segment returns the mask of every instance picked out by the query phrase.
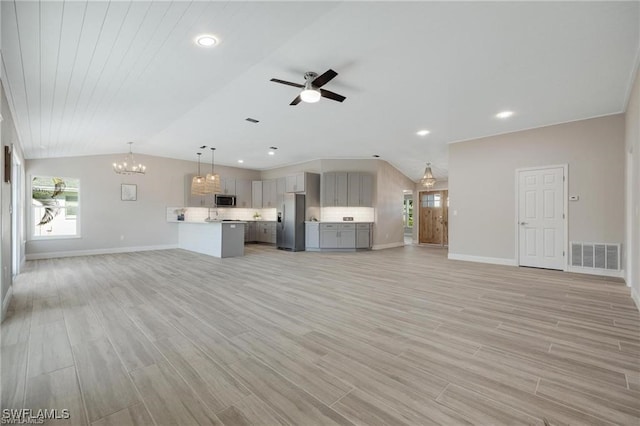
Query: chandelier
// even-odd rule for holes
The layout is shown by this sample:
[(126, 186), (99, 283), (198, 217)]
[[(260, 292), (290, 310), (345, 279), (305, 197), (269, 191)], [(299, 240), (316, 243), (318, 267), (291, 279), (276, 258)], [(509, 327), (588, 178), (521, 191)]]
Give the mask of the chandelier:
[(220, 184), (221, 184), (219, 175), (214, 173), (214, 153), (216, 148), (211, 147), (212, 158), (211, 163), (211, 173), (208, 173), (205, 178), (205, 192), (208, 194), (212, 194), (214, 195), (221, 192), (221, 188)]
[(427, 163), (426, 166), (424, 174), (420, 182), (423, 186), (427, 188), (431, 188), (435, 185), (436, 181), (436, 180), (433, 175), (431, 169), (431, 163)]
[(125, 157), (124, 161), (119, 163), (113, 162), (113, 169), (115, 173), (120, 174), (128, 175), (137, 174), (144, 175), (146, 172), (146, 167), (140, 163), (136, 163), (134, 159), (131, 147), (134, 142), (128, 142), (129, 146), (129, 153)]
[(191, 191), (192, 195), (202, 196), (207, 194), (205, 184), (205, 177), (201, 175), (200, 170), (200, 157), (202, 153), (198, 152), (198, 174), (193, 177), (191, 187)]

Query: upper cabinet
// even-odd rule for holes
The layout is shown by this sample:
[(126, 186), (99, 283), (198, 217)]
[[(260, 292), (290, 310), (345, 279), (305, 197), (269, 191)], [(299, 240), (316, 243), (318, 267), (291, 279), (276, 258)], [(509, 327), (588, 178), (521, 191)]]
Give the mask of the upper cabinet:
[(347, 206), (348, 196), (348, 172), (331, 172), (329, 173), (323, 173), (322, 184), (322, 205), (326, 207), (343, 206)]
[(220, 193), (226, 195), (236, 195), (236, 179), (232, 178), (225, 177), (221, 177), (220, 180)]
[(277, 184), (276, 180), (266, 180), (262, 181), (262, 208), (276, 208), (278, 199), (277, 194)]
[(305, 192), (305, 172), (301, 172), (293, 175), (286, 176), (286, 192)]
[(351, 207), (373, 207), (373, 176), (368, 173), (348, 173), (348, 200), (347, 205)]
[(325, 207), (373, 207), (373, 175), (368, 173), (352, 172), (330, 172), (323, 174), (322, 181), (322, 205)]
[(236, 207), (243, 208), (252, 208), (252, 182), (249, 180), (241, 179), (236, 179), (235, 183)]
[(187, 174), (185, 177), (185, 207), (215, 207), (215, 198), (212, 194), (202, 195), (192, 195), (191, 191), (192, 179), (197, 174)]
[(252, 181), (252, 207), (256, 209), (258, 208), (262, 208), (263, 204), (263, 181)]

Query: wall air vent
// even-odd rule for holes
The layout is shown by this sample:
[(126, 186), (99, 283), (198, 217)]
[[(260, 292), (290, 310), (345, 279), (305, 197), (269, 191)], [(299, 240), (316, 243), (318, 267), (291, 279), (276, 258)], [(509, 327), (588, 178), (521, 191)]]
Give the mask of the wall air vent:
[(619, 271), (621, 267), (620, 262), (620, 244), (593, 243), (579, 242), (571, 242), (571, 266), (594, 269), (598, 269), (615, 271)]

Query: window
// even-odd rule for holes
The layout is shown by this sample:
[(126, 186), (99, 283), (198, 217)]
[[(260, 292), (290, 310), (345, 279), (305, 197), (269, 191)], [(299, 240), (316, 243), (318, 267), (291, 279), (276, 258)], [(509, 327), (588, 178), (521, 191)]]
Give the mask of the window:
[(32, 237), (37, 239), (44, 238), (66, 238), (79, 236), (79, 178), (69, 178), (34, 176), (32, 180), (31, 190), (32, 212)]
[(413, 226), (413, 199), (411, 198), (405, 198), (404, 202), (403, 213), (403, 217), (404, 227), (408, 228), (412, 228)]
[[(442, 196), (440, 192), (434, 193), (425, 193), (421, 194), (420, 198), (421, 202), (421, 207), (425, 208), (429, 207), (430, 208), (438, 208), (443, 207), (443, 200)], [(446, 206), (449, 207), (449, 198), (447, 195), (446, 200)]]

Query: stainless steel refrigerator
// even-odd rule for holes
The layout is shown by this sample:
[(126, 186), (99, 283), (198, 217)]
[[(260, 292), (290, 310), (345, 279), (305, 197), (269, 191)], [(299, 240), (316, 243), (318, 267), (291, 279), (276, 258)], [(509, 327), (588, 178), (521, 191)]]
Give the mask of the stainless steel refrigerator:
[(305, 194), (285, 193), (283, 201), (278, 207), (277, 212), (276, 240), (278, 249), (294, 251), (304, 251), (305, 247)]

